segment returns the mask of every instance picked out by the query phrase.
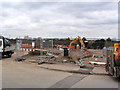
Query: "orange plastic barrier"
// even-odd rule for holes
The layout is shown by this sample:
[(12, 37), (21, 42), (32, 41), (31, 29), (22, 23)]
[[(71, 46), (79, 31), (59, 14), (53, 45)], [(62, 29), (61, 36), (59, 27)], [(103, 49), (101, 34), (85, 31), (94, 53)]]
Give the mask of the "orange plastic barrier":
[(22, 44), (22, 47), (27, 48), (32, 48), (32, 45), (28, 44)]

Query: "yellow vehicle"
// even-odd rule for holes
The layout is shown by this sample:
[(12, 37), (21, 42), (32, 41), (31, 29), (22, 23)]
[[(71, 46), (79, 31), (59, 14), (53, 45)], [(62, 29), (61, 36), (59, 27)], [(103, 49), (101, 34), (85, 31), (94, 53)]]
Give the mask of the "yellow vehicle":
[(85, 45), (82, 40), (80, 36), (79, 35), (77, 39), (76, 37), (73, 41), (72, 40), (69, 46), (71, 48), (72, 48), (72, 44), (77, 41), (79, 40), (83, 47), (84, 49), (85, 47)]
[(120, 43), (116, 43), (115, 42), (114, 47), (113, 49), (107, 49), (107, 58), (106, 67), (106, 71), (110, 74), (116, 77), (120, 77)]

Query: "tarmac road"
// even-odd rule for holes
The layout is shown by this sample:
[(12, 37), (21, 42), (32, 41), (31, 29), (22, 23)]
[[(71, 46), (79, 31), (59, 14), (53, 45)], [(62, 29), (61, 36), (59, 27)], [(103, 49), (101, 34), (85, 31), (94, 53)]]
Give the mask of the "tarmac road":
[[(49, 70), (41, 68), (37, 66), (36, 65), (36, 64), (20, 62), (14, 61), (15, 57), (14, 55), (12, 58), (3, 58), (2, 65), (2, 87), (5, 88), (118, 88), (118, 79), (114, 78), (110, 76), (105, 75), (89, 75), (79, 74), (64, 72)], [(104, 68), (96, 68), (92, 71), (97, 72), (101, 72), (105, 73)]]

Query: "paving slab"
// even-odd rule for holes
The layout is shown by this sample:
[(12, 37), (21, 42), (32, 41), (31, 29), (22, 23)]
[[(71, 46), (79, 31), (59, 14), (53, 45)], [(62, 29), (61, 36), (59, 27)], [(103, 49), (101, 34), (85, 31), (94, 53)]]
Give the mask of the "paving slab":
[(92, 70), (93, 70), (94, 67), (87, 67), (87, 66), (83, 68), (79, 68), (81, 67), (76, 65), (70, 64), (66, 63), (68, 64), (42, 64), (37, 66), (44, 69), (45, 69), (57, 71), (66, 72), (70, 73), (83, 74), (90, 75)]
[(73, 85), (72, 88), (118, 88), (118, 80), (115, 78), (109, 76), (105, 76), (101, 75), (103, 76), (99, 75), (90, 75), (86, 77), (79, 82)]
[(40, 66), (38, 67), (44, 68), (53, 69), (67, 71), (77, 71), (81, 68), (79, 66), (71, 64), (42, 64), (37, 66)]
[(99, 73), (106, 74), (106, 75), (93, 75), (95, 74), (91, 75), (90, 75), (86, 77), (79, 82), (73, 85), (72, 88), (118, 88), (118, 78), (115, 78), (111, 76), (107, 75), (107, 74), (105, 70), (104, 68), (100, 67), (95, 67), (92, 72), (95, 73)]
[(101, 66), (102, 67), (94, 67), (94, 70), (93, 68), (92, 73), (101, 74), (107, 74), (105, 75), (109, 74), (105, 71), (105, 68)]

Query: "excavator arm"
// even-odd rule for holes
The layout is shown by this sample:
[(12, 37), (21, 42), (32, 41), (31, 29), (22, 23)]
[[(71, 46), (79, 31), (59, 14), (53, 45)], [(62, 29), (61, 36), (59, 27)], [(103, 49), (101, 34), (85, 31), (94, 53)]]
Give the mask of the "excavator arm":
[(84, 45), (83, 41), (79, 35), (78, 38), (80, 42), (83, 46), (85, 49), (85, 43)]
[(75, 40), (71, 41), (70, 46), (73, 46), (71, 45), (79, 39), (73, 39)]
[(72, 41), (71, 42), (69, 46), (69, 47), (73, 46), (71, 45), (78, 40), (80, 41), (80, 42), (83, 46), (84, 49), (85, 47), (85, 45), (82, 40), (80, 36), (77, 37), (79, 38), (77, 38)]

